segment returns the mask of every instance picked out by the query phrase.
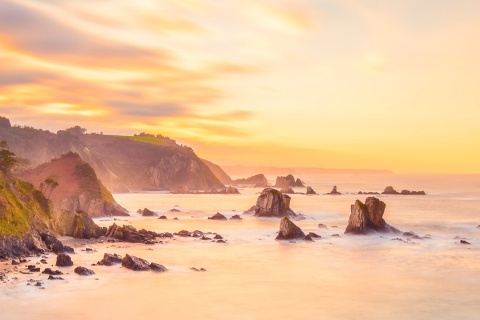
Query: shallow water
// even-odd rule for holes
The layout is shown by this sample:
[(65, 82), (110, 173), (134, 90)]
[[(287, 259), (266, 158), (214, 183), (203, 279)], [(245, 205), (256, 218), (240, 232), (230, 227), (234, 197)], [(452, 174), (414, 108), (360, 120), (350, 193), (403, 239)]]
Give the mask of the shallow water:
[[(345, 194), (338, 196), (320, 195), (316, 196), (292, 195), (291, 206), (295, 212), (308, 215), (310, 219), (296, 222), (305, 232), (317, 232), (323, 238), (311, 243), (300, 241), (293, 243), (275, 241), (278, 219), (259, 219), (244, 214), (242, 221), (211, 221), (206, 218), (218, 211), (229, 217), (241, 213), (253, 205), (261, 189), (243, 188), (240, 195), (176, 195), (156, 193), (114, 195), (118, 202), (132, 212), (132, 217), (115, 223), (130, 223), (136, 227), (162, 232), (176, 232), (183, 229), (217, 232), (227, 239), (227, 245), (191, 238), (179, 238), (152, 246), (122, 243), (90, 245), (97, 251), (89, 254), (79, 250), (72, 257), (76, 265), (89, 266), (102, 258), (104, 252), (135, 255), (164, 265), (170, 270), (166, 273), (134, 272), (118, 267), (91, 266), (97, 274), (92, 277), (81, 277), (73, 274), (73, 267), (64, 269), (68, 274), (65, 281), (45, 281), (45, 290), (25, 285), (22, 277), (17, 285), (0, 287), (1, 319), (48, 319), (54, 317), (61, 319), (86, 319), (163, 317), (181, 319), (281, 319), (285, 318), (360, 319), (476, 319), (480, 313), (480, 229), (475, 228), (480, 222), (480, 176), (348, 175), (299, 176), (320, 193), (329, 192), (334, 184)], [(396, 189), (425, 190), (428, 196), (378, 196), (388, 205), (384, 216), (387, 222), (403, 231), (413, 231), (421, 236), (429, 233), (432, 239), (396, 241), (394, 235), (350, 236), (343, 235), (351, 205), (357, 199), (365, 200), (366, 196), (354, 194), (359, 191), (382, 191), (386, 185), (393, 185)], [(166, 215), (169, 220), (160, 220), (153, 217), (139, 217), (134, 211), (145, 207)], [(467, 239), (472, 245), (460, 245), (457, 236)], [(189, 267), (204, 267), (208, 272), (193, 272)], [(97, 219), (100, 225), (111, 225), (110, 219)], [(326, 224), (328, 229), (318, 229), (319, 222)], [(174, 208), (182, 211), (176, 214), (168, 211)], [(305, 188), (296, 188), (297, 192), (304, 192)], [(30, 278), (47, 278), (43, 275)]]

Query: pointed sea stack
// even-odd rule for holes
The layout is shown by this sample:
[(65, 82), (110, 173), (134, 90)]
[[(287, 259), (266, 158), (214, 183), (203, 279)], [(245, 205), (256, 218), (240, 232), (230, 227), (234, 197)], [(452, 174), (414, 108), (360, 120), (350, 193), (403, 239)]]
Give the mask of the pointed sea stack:
[(331, 192), (327, 194), (332, 195), (340, 195), (342, 194), (337, 191), (337, 186), (334, 186)]
[(288, 217), (283, 217), (280, 223), (280, 227), (278, 235), (275, 240), (285, 240), (300, 239), (304, 239), (305, 235), (303, 231), (291, 221)]
[(306, 194), (309, 195), (317, 195), (317, 194), (309, 185), (307, 188)]
[(383, 218), (383, 215), (386, 207), (385, 203), (374, 197), (368, 197), (364, 205), (360, 200), (356, 200), (355, 204), (351, 206), (351, 214), (349, 218), (348, 225), (345, 231), (345, 234), (366, 234), (378, 232), (383, 233), (391, 232), (396, 233), (400, 232), (399, 230), (387, 224)]

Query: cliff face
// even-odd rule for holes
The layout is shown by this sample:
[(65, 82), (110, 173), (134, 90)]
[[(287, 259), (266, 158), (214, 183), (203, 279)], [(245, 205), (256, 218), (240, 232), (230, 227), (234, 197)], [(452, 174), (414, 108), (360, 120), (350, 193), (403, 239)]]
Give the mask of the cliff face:
[(201, 159), (202, 161), (212, 172), (224, 185), (232, 185), (233, 181), (230, 177), (220, 166), (209, 161), (205, 159)]
[[(38, 188), (43, 184), (42, 193), (51, 200), (57, 210), (76, 211), (85, 211), (92, 217), (119, 215), (128, 215), (126, 210), (116, 203), (111, 194), (105, 187), (97, 177), (93, 168), (82, 160), (78, 154), (72, 153), (68, 153), (57, 159), (55, 159), (36, 168), (23, 173), (20, 176), (22, 179), (31, 183)], [(58, 187), (54, 188), (49, 187), (44, 181), (49, 178), (52, 178), (58, 182)]]
[(21, 157), (29, 160), (32, 168), (71, 151), (79, 154), (84, 161), (90, 164), (107, 188), (113, 192), (122, 192), (148, 190), (169, 190), (181, 185), (185, 185), (191, 190), (207, 190), (224, 188), (223, 184), (212, 172), (208, 167), (190, 148), (177, 145), (173, 140), (162, 137), (140, 136), (134, 137), (109, 136), (97, 134), (86, 134), (78, 127), (60, 131), (56, 133), (31, 128), (0, 126), (0, 140), (6, 140), (11, 151)]

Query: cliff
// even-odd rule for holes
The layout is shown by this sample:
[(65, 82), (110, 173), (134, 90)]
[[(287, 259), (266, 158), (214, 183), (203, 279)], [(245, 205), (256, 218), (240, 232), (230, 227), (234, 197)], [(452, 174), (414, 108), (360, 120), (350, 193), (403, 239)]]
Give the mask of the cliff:
[(232, 185), (233, 181), (230, 177), (220, 166), (213, 163), (205, 159), (201, 159), (202, 161), (221, 182), (225, 185)]
[(0, 127), (0, 140), (6, 140), (12, 151), (20, 157), (29, 160), (31, 168), (51, 160), (71, 151), (79, 154), (84, 161), (90, 164), (107, 188), (113, 192), (120, 192), (154, 190), (169, 190), (181, 185), (185, 185), (191, 190), (207, 190), (225, 188), (223, 184), (200, 158), (194, 152), (191, 148), (179, 145), (173, 140), (166, 137), (143, 134), (131, 137), (119, 136), (110, 136), (99, 134), (86, 134), (84, 129), (77, 127), (61, 130), (56, 133), (35, 128), (4, 125)]
[[(71, 152), (31, 170), (25, 172), (20, 175), (20, 178), (31, 183), (36, 187), (42, 190), (44, 195), (51, 200), (57, 210), (76, 211), (86, 211), (91, 217), (108, 216), (123, 216), (128, 215), (127, 211), (118, 204), (110, 193), (98, 178), (92, 167), (87, 163), (82, 160), (78, 154)], [(44, 182), (50, 178), (58, 183), (58, 187), (53, 188)]]

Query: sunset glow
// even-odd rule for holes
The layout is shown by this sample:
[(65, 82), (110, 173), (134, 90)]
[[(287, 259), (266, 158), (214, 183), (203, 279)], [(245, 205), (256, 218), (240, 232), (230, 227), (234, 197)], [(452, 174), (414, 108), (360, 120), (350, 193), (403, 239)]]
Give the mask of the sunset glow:
[(142, 132), (160, 133), (194, 148), (198, 155), (219, 164), (344, 168), (389, 169), (397, 172), (480, 173), (480, 152), (478, 148), (480, 109), (480, 2), (475, 0), (339, 1), (209, 1), (205, 0), (133, 1), (58, 1), (4, 0), (0, 4), (0, 115), (8, 117), (13, 124), (32, 126), (53, 131), (79, 125), (91, 132), (126, 135)]

